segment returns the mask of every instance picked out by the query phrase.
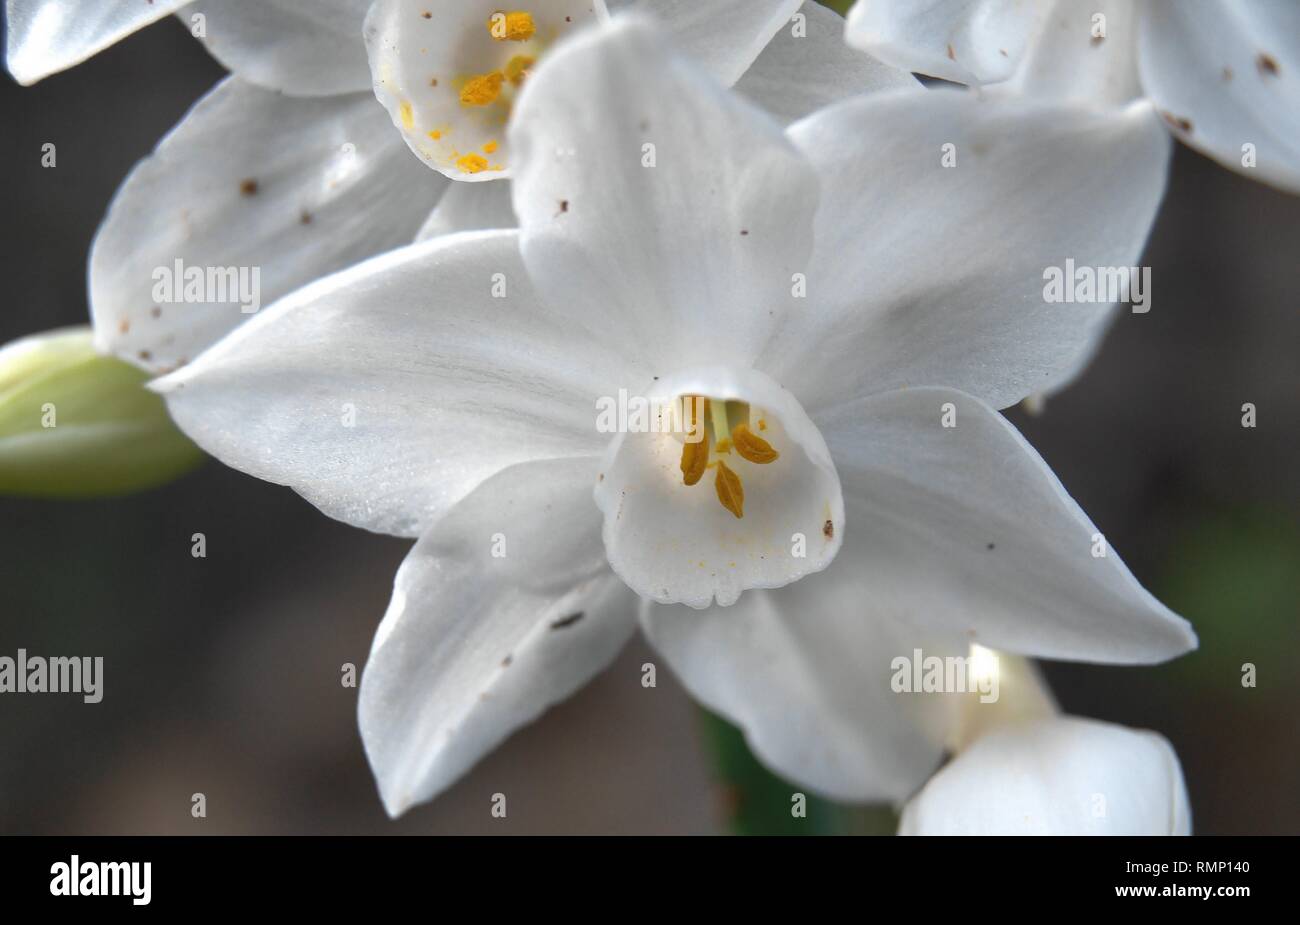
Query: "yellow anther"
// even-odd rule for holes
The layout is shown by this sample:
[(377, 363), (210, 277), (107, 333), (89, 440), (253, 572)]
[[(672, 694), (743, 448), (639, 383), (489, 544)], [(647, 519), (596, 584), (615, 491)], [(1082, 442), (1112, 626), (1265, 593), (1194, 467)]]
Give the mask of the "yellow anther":
[(744, 492), (742, 482), (738, 475), (720, 459), (716, 461), (717, 471), (715, 482), (716, 493), (720, 503), (738, 519), (743, 518)]
[(463, 106), (484, 106), (493, 103), (499, 96), (504, 78), (501, 72), (495, 71), (490, 73), (471, 77), (463, 86), (460, 91), (460, 101)]
[(705, 440), (684, 443), (680, 464), (683, 475), (684, 484), (688, 486), (697, 484), (703, 475), (708, 463), (708, 447)]
[(463, 171), (467, 173), (474, 174), (487, 169), (488, 163), (486, 159), (475, 153), (470, 153), (461, 157), (456, 161), (456, 165)]
[(757, 464), (768, 464), (774, 461), (779, 457), (779, 453), (764, 439), (752, 433), (746, 424), (741, 424), (732, 429), (732, 440), (736, 451), (742, 458)]
[(487, 21), (488, 32), (495, 41), (526, 41), (532, 38), (537, 30), (531, 14), (525, 11), (494, 11)]
[(524, 55), (516, 55), (509, 60), (504, 69), (504, 76), (513, 86), (519, 86), (525, 79), (529, 70), (535, 62), (535, 58)]

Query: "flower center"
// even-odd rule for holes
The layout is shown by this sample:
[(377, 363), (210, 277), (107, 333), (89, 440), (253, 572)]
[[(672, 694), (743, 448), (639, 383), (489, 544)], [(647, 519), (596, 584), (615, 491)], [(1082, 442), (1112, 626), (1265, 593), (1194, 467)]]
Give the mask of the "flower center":
[[(693, 486), (700, 482), (706, 470), (715, 470), (714, 487), (719, 502), (738, 519), (743, 518), (745, 497), (742, 477), (735, 467), (737, 458), (753, 465), (768, 465), (780, 457), (768, 441), (754, 433), (753, 428), (763, 431), (767, 429), (766, 420), (760, 416), (755, 421), (748, 402), (706, 399), (702, 402), (706, 410), (704, 439), (683, 444), (680, 466), (685, 486)], [(693, 416), (700, 404), (697, 396), (689, 396), (685, 403)], [(689, 432), (698, 432), (699, 421), (691, 419)], [(724, 457), (733, 459), (729, 466)]]
[(498, 6), (499, 0), (458, 0), (435, 4), (413, 0), (377, 0), (367, 21), (366, 33), (376, 94), (389, 110), (408, 145), (434, 168), (454, 179), (484, 180), (501, 177), (509, 166), (505, 129), (516, 96), (542, 55), (567, 34), (606, 15), (603, 0), (534, 0), (530, 8), (514, 9)]
[(592, 494), (603, 515), (602, 534), (610, 567), (634, 590), (650, 600), (698, 607), (733, 604), (746, 589), (780, 587), (826, 567), (839, 549), (844, 529), (844, 505), (838, 477), (823, 437), (794, 396), (764, 374), (747, 368), (699, 367), (658, 377), (644, 394), (651, 407), (665, 409), (646, 428), (631, 413), (603, 455)]

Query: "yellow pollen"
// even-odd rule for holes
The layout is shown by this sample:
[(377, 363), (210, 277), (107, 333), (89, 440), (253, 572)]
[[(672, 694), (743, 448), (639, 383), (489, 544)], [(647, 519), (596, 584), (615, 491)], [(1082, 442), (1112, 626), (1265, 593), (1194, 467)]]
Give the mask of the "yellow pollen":
[(467, 173), (474, 174), (487, 169), (488, 163), (486, 159), (475, 153), (470, 153), (461, 157), (456, 161), (456, 165), (463, 171)]
[(505, 78), (514, 86), (519, 86), (524, 80), (529, 70), (535, 62), (535, 58), (523, 55), (516, 55), (507, 62), (504, 71)]
[(489, 154), (494, 153), (498, 148), (498, 144), (495, 140), (490, 140), (483, 145), (482, 149), (484, 153)]
[(428, 137), (434, 140), (440, 140), (442, 136), (442, 132), (438, 130), (433, 130), (428, 133)]
[(743, 458), (753, 463), (760, 464), (768, 464), (774, 461), (779, 457), (779, 453), (764, 439), (753, 434), (745, 424), (740, 424), (732, 430), (732, 440), (737, 453)]
[(717, 472), (715, 480), (715, 489), (719, 502), (738, 519), (743, 518), (744, 492), (743, 485), (738, 475), (719, 459), (717, 463)]
[(463, 107), (491, 105), (498, 98), (504, 78), (500, 71), (495, 71), (490, 73), (471, 77), (460, 90), (460, 101)]
[(414, 118), (412, 106), (409, 101), (402, 101), (399, 108), (399, 114), (402, 125), (408, 131), (413, 129), (414, 125)]
[(487, 28), (491, 37), (497, 41), (511, 41), (522, 42), (531, 39), (537, 30), (531, 14), (526, 11), (494, 11), (487, 21)]

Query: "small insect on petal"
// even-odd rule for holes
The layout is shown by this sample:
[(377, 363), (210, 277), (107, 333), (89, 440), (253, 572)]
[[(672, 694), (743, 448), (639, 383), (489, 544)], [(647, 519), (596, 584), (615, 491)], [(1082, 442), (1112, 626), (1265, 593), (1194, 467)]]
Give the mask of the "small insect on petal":
[(715, 487), (719, 502), (738, 519), (743, 518), (744, 490), (740, 477), (721, 460), (718, 460)]
[(760, 464), (768, 464), (779, 458), (779, 453), (767, 441), (751, 432), (746, 424), (741, 424), (732, 429), (732, 439), (735, 450), (743, 458), (753, 463)]

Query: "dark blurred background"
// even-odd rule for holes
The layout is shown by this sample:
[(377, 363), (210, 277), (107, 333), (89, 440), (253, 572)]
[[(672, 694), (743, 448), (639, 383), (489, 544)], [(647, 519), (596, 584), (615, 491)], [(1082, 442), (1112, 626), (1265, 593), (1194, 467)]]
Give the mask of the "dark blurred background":
[[(371, 535), (329, 520), (292, 493), (209, 462), (171, 486), (114, 501), (59, 502), (0, 499), (0, 653), (103, 654), (108, 697), (93, 707), (72, 696), (0, 697), (0, 833), (137, 833), (714, 832), (734, 827), (739, 801), (771, 798), (788, 820), (788, 791), (758, 782), (728, 731), (704, 719), (665, 670), (653, 691), (641, 688), (639, 667), (651, 655), (639, 640), (596, 682), (509, 741), (445, 796), (391, 823), (380, 806), (356, 731), (355, 692), (338, 684), (342, 663), (362, 665), (408, 542)], [(1157, 669), (1048, 664), (1047, 674), (1067, 711), (1163, 732), (1182, 757), (1198, 833), (1300, 833), (1300, 486), (1296, 430), (1300, 415), (1300, 199), (1250, 182), (1179, 146), (1145, 262), (1153, 267), (1153, 308), (1147, 315), (1123, 314), (1088, 373), (1037, 417), (1009, 413), (1147, 588), (1194, 623), (1202, 639), (1199, 652)], [(0, 76), (0, 163), (4, 168), (0, 271), (5, 282), (0, 341), (87, 320), (85, 255), (118, 182), (224, 73), (174, 19), (167, 19), (74, 69), (26, 90)], [(508, 793), (508, 819), (490, 818), (491, 794)], [(860, 830), (890, 826), (887, 814), (857, 814)], [(40, 146), (58, 144), (58, 168), (40, 167)], [(207, 534), (207, 559), (191, 558), (190, 536)], [(208, 818), (192, 819), (190, 796), (206, 793)], [(1241, 427), (1242, 403), (1257, 405), (1258, 427)], [(1257, 665), (1258, 687), (1241, 687), (1241, 665)]]

